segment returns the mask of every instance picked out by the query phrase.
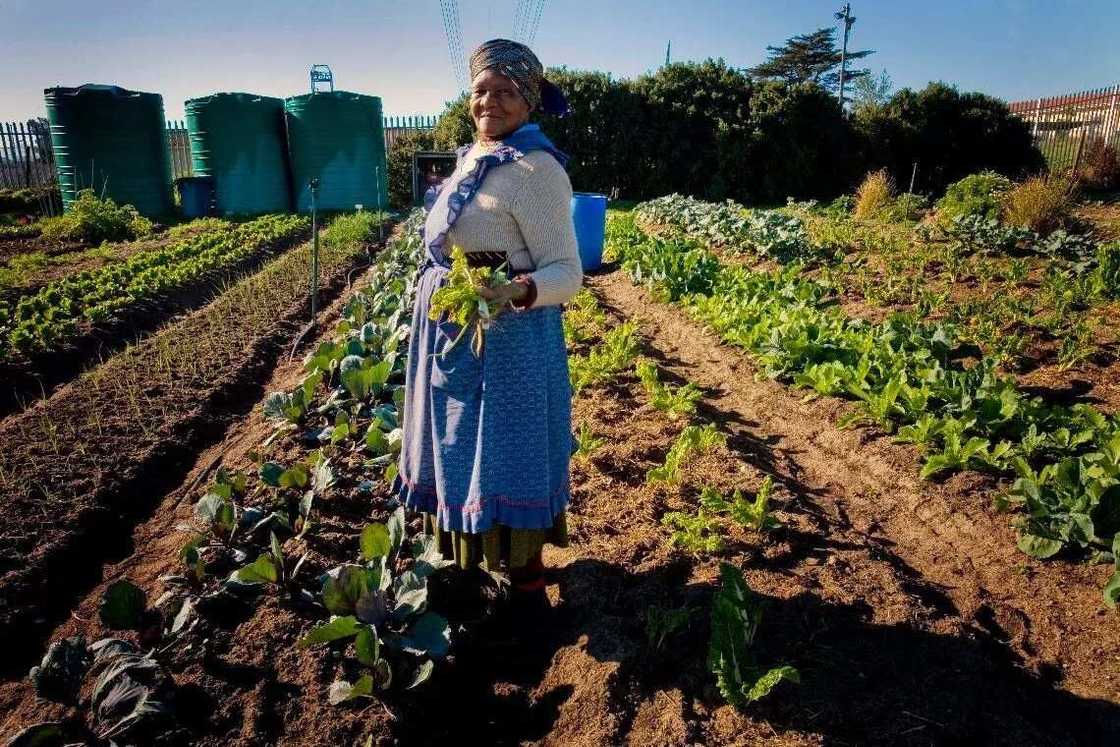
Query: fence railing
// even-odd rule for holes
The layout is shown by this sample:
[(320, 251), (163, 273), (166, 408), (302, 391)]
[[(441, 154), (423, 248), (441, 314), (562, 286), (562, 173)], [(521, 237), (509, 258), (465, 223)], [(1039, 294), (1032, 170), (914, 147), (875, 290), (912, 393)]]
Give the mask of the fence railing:
[(429, 131), (435, 128), (438, 117), (431, 115), (421, 115), (417, 116), (393, 116), (384, 118), (384, 130), (387, 150), (392, 145), (396, 138), (404, 134)]
[(1035, 141), (1052, 171), (1062, 171), (1076, 168), (1084, 152), (1098, 140), (1105, 144), (1120, 148), (1120, 85), (1054, 97), (1009, 102), (1010, 110), (1030, 124)]
[[(48, 123), (43, 118), (21, 123), (0, 123), (0, 188), (14, 188), (54, 185), (56, 178)], [(193, 172), (188, 129), (183, 120), (168, 120), (166, 124), (173, 178), (191, 176)], [(390, 147), (396, 138), (407, 133), (429, 131), (434, 128), (438, 117), (431, 115), (412, 116), (386, 116), (383, 120), (386, 148)]]
[(53, 183), (55, 176), (54, 162), (49, 130), (44, 120), (32, 120), (27, 122), (0, 123), (0, 188), (18, 188)]
[(166, 128), (172, 165), (172, 174), (174, 179), (193, 175), (193, 171), (188, 130), (184, 121), (169, 120), (166, 124)]

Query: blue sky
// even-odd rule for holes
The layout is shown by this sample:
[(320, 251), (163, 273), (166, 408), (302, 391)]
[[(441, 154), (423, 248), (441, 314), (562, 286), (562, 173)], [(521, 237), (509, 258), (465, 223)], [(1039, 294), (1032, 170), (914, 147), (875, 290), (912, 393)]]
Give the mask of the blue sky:
[[(280, 96), (306, 92), (308, 65), (325, 61), (333, 67), (339, 88), (382, 96), (385, 113), (435, 113), (456, 93), (438, 1), (384, 2), (327, 2), (323, 0), (176, 0), (165, 2), (126, 0), (0, 0), (1, 37), (0, 122), (42, 114), (42, 88), (96, 82), (162, 93), (169, 118), (181, 118), (183, 99), (218, 91), (245, 91)], [(920, 86), (937, 79), (1011, 100), (1057, 94), (1120, 83), (1120, 3), (1115, 0), (938, 0), (854, 0), (853, 47), (877, 49), (866, 65), (889, 72), (897, 86)], [(534, 47), (544, 64), (604, 70), (625, 78), (659, 66), (671, 38), (673, 60), (722, 57), (734, 66), (750, 66), (764, 59), (766, 45), (832, 23), (840, 0), (645, 1), (553, 0), (545, 3)], [(489, 37), (511, 35), (516, 0), (459, 0), (465, 50)]]

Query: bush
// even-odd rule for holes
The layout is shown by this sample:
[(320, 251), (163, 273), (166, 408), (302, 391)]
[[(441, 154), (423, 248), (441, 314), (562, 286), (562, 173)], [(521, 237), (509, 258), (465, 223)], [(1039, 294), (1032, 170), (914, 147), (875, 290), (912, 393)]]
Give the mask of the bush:
[[(849, 188), (853, 171), (849, 161), (853, 153), (851, 130), (834, 98), (816, 84), (756, 83), (719, 59), (697, 63), (675, 63), (628, 82), (600, 72), (549, 69), (548, 76), (564, 90), (573, 112), (562, 118), (545, 115), (535, 118), (552, 140), (573, 158), (567, 167), (575, 189), (618, 193), (632, 199), (646, 199), (678, 192), (715, 201), (731, 198), (746, 203), (784, 203), (786, 197), (829, 199)], [(467, 96), (448, 103), (433, 133), (436, 149), (448, 149), (470, 142), (473, 133)]]
[(1114, 299), (1120, 299), (1120, 242), (1114, 242), (1103, 244), (1098, 247), (1096, 260), (1097, 264), (1094, 274), (1094, 283), (1098, 293), (1106, 297)]
[(842, 194), (834, 199), (826, 206), (822, 208), (822, 212), (828, 217), (833, 218), (844, 218), (850, 216), (855, 208), (855, 199), (852, 195), (846, 194)]
[(406, 208), (412, 205), (413, 195), (413, 157), (417, 151), (434, 149), (434, 135), (430, 132), (421, 131), (405, 133), (395, 138), (387, 153), (387, 165), (389, 189), (389, 204), (395, 208)]
[(141, 216), (132, 205), (117, 205), (113, 200), (98, 198), (90, 188), (79, 192), (67, 213), (58, 217), (44, 219), (41, 223), (43, 238), (55, 241), (71, 241), (95, 244), (104, 241), (119, 241), (133, 239), (150, 234), (154, 228), (152, 222)]
[(42, 214), (42, 208), (41, 201), (47, 199), (58, 201), (58, 189), (53, 187), (12, 188), (0, 189), (0, 214), (38, 215)]
[(887, 208), (883, 217), (891, 222), (918, 221), (929, 208), (929, 199), (923, 195), (906, 192), (896, 197)]
[(1033, 143), (1029, 125), (1011, 113), (1004, 102), (980, 93), (962, 93), (945, 83), (932, 83), (920, 91), (905, 88), (897, 92), (884, 107), (858, 110), (853, 121), (865, 144), (865, 158), (870, 168), (885, 167), (897, 177), (909, 177), (914, 161), (918, 163), (918, 183), (923, 193), (939, 193), (952, 183), (972, 173), (988, 169), (1013, 178), (1039, 172), (1046, 166), (1042, 155)]
[(1001, 213), (1003, 197), (1014, 185), (1010, 179), (991, 171), (987, 171), (970, 175), (950, 185), (943, 196), (936, 204), (937, 216), (942, 225), (948, 225), (957, 218), (968, 216), (979, 216), (988, 219), (998, 219)]
[(884, 168), (867, 174), (857, 191), (854, 216), (858, 221), (877, 217), (892, 205), (895, 188), (894, 182)]
[[(834, 96), (817, 84), (788, 84), (777, 82), (755, 84), (750, 103), (749, 133), (751, 138), (749, 151), (742, 157), (727, 158), (724, 166), (740, 170), (746, 178), (744, 194), (738, 199), (756, 204), (784, 204), (788, 196), (797, 199), (830, 199), (851, 189), (855, 181), (866, 169), (860, 161), (852, 129)], [(709, 156), (718, 160), (726, 157), (720, 151)], [(664, 166), (672, 170), (673, 163)]]
[(1114, 145), (1106, 143), (1103, 138), (1095, 137), (1088, 145), (1082, 155), (1078, 177), (1087, 188), (1095, 190), (1108, 191), (1120, 188), (1120, 155)]
[(1064, 226), (1069, 219), (1074, 202), (1073, 195), (1073, 184), (1069, 179), (1053, 176), (1038, 176), (1029, 179), (1014, 187), (1003, 196), (1003, 218), (1008, 224), (1027, 228), (1044, 236)]
[(432, 132), (434, 147), (439, 150), (445, 150), (450, 151), (473, 141), (474, 137), (473, 125), (469, 110), (469, 94), (464, 93), (456, 99), (445, 103), (445, 108)]

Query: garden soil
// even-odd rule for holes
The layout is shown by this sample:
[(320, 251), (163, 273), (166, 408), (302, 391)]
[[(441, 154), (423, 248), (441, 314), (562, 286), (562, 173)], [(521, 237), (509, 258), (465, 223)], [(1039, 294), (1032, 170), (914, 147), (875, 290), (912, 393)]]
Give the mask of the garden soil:
[[(634, 319), (665, 381), (694, 381), (706, 394), (697, 415), (728, 434), (728, 444), (688, 464), (679, 486), (646, 486), (645, 471), (659, 463), (682, 425), (652, 409), (632, 375), (584, 392), (575, 400), (574, 425), (587, 422), (605, 444), (591, 456), (574, 461), (569, 547), (546, 551), (551, 614), (508, 624), (468, 621), (456, 626), (454, 655), (422, 689), (354, 705), (328, 706), (325, 692), (343, 666), (325, 647), (299, 651), (293, 644), (313, 623), (293, 602), (272, 597), (180, 642), (165, 658), (177, 682), (180, 740), (198, 745), (315, 745), (532, 744), (588, 747), (602, 745), (1098, 745), (1120, 732), (1117, 620), (1099, 602), (1106, 568), (1035, 562), (1018, 553), (1007, 517), (989, 510), (994, 484), (963, 474), (941, 484), (919, 483), (917, 454), (870, 430), (839, 430), (833, 423), (849, 406), (834, 400), (802, 401), (800, 393), (757, 378), (743, 355), (719, 344), (674, 307), (659, 305), (617, 271), (588, 280), (614, 320)], [(730, 527), (723, 558), (739, 566), (766, 609), (754, 646), (762, 665), (791, 664), (801, 670), (801, 684), (784, 683), (743, 714), (722, 702), (706, 665), (709, 599), (719, 584), (719, 559), (672, 550), (660, 517), (667, 511), (693, 511), (700, 485), (754, 492), (768, 474), (775, 480), (774, 510), (783, 527), (765, 535)], [(222, 443), (200, 456), (192, 473), (133, 534), (134, 554), (106, 570), (105, 582), (126, 576), (157, 598), (186, 536), (177, 530), (217, 464), (243, 469), (271, 428), (256, 409)], [(307, 540), (288, 540), (285, 553), (307, 552), (313, 570), (351, 558), (356, 525), (386, 516), (390, 507), (384, 488), (370, 497), (343, 482), (317, 508), (320, 524)], [(26, 681), (9, 681), (0, 688), (1, 736), (37, 720), (74, 717), (76, 711), (36, 698)], [(645, 621), (651, 607), (692, 610), (687, 626), (658, 644), (649, 640)], [(51, 636), (104, 634), (95, 619), (102, 583)], [(453, 578), (433, 591), (433, 606), (470, 610), (471, 579)], [(299, 369), (281, 366), (268, 389), (295, 384)]]

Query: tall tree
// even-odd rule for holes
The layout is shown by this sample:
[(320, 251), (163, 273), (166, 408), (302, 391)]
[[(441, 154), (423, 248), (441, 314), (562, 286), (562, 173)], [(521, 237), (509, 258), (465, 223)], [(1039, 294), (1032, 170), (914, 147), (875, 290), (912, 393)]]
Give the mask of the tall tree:
[[(832, 92), (838, 87), (841, 52), (837, 46), (834, 28), (823, 28), (810, 33), (791, 37), (781, 46), (767, 46), (769, 56), (767, 60), (749, 71), (753, 77), (765, 80), (779, 80), (791, 83), (812, 82), (820, 85)], [(847, 64), (874, 54), (874, 50), (849, 50), (846, 55)], [(869, 69), (848, 69), (845, 74), (846, 81), (850, 83), (869, 74)]]
[(885, 107), (890, 99), (893, 92), (893, 82), (888, 72), (884, 69), (877, 75), (871, 74), (858, 77), (851, 87), (852, 95), (847, 97), (852, 104), (853, 111), (872, 110)]

